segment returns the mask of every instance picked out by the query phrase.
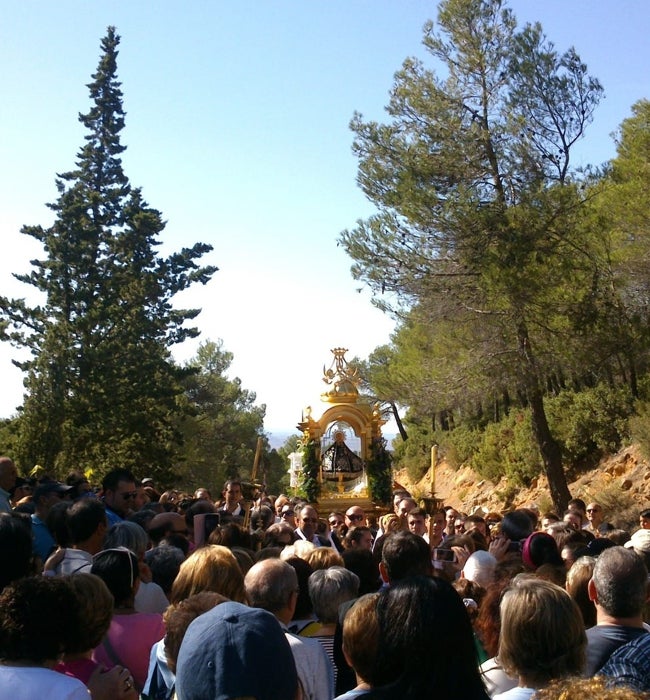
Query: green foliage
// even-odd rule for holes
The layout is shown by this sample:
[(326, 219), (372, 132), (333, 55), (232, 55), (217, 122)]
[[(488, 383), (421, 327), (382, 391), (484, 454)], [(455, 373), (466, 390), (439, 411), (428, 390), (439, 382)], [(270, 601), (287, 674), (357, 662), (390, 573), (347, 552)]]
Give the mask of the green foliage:
[(450, 466), (456, 469), (470, 460), (480, 447), (482, 439), (482, 430), (461, 424), (451, 431), (446, 432), (438, 431), (440, 448)]
[(603, 508), (605, 520), (613, 524), (616, 528), (620, 528), (630, 532), (638, 526), (638, 518), (639, 508), (630, 491), (623, 490), (618, 482), (612, 482), (599, 488), (596, 493), (586, 493), (582, 495), (583, 499), (588, 503), (591, 501), (597, 501)]
[(431, 68), (416, 59), (407, 59), (396, 74), (387, 109), (387, 123), (367, 121), (357, 113), (351, 123), (359, 163), (358, 182), (378, 212), (341, 235), (341, 243), (353, 260), (352, 275), (370, 285), (381, 308), (395, 311), (409, 324), (417, 313), (408, 347), (399, 347), (400, 356), (410, 358), (405, 366), (383, 362), (383, 373), (375, 378), (380, 396), (391, 385), (398, 391), (393, 397), (426, 417), (477, 397), (482, 391), (518, 393), (531, 410), (535, 438), (542, 454), (554, 501), (560, 507), (569, 497), (558, 445), (549, 430), (543, 404), (544, 372), (564, 360), (570, 338), (589, 329), (592, 309), (608, 285), (598, 273), (598, 259), (584, 223), (588, 203), (580, 186), (581, 174), (570, 168), (572, 147), (585, 131), (603, 91), (572, 48), (560, 55), (537, 23), (518, 30), (513, 13), (499, 0), (444, 0), (439, 3), (437, 23), (426, 24), (423, 42), (432, 57)]
[(119, 38), (111, 26), (103, 40), (99, 66), (89, 86), (91, 109), (78, 117), (87, 131), (73, 170), (57, 176), (58, 200), (49, 206), (56, 216), (52, 227), (26, 226), (21, 231), (41, 244), (47, 257), (32, 261), (32, 271), (15, 276), (42, 297), (38, 304), (30, 307), (23, 299), (0, 298), (2, 338), (31, 351), (33, 357), (20, 365), (26, 374), (27, 399), (19, 415), (19, 434), (16, 457), (26, 468), (40, 462), (48, 472), (62, 474), (70, 468), (93, 469), (99, 474), (117, 464), (165, 480), (173, 477), (174, 456), (180, 440), (176, 430), (184, 373), (171, 359), (169, 347), (198, 335), (198, 328), (187, 325), (201, 310), (175, 308), (173, 298), (195, 283), (206, 284), (217, 268), (200, 266), (197, 261), (212, 248), (200, 243), (164, 258), (156, 254), (164, 224), (162, 214), (145, 203), (140, 190), (132, 187), (122, 169), (120, 133), (125, 123), (121, 87), (116, 75)]
[(281, 493), (287, 493), (290, 485), (290, 480), (287, 461), (280, 451), (272, 448), (264, 460), (264, 478), (263, 480), (269, 494), (279, 495)]
[[(255, 406), (256, 394), (243, 389), (239, 378), (230, 379), (226, 376), (234, 356), (223, 348), (223, 342), (206, 341), (200, 345), (195, 356), (187, 363), (185, 377), (183, 381), (183, 416), (178, 423), (178, 430), (182, 437), (183, 446), (180, 452), (182, 462), (177, 463), (177, 470), (182, 476), (182, 480), (188, 487), (205, 486), (218, 493), (228, 478), (250, 478), (256, 449), (258, 436), (262, 435), (265, 406)], [(262, 461), (258, 479), (262, 479), (270, 466), (266, 454)]]
[(287, 469), (288, 467), (289, 455), (295, 452), (299, 451), (300, 447), (301, 436), (298, 434), (293, 434), (286, 438), (285, 442), (283, 444), (277, 451), (280, 456), (287, 461)]
[(317, 456), (317, 442), (312, 439), (302, 443), (302, 477), (300, 483), (299, 490), (310, 503), (316, 503), (320, 494), (319, 470), (320, 466)]
[[(18, 427), (18, 422), (16, 418), (0, 419), (0, 452), (4, 455), (15, 455), (18, 437), (17, 433)], [(22, 466), (19, 462), (17, 465), (19, 472), (22, 472)]]
[(371, 456), (366, 465), (369, 491), (371, 499), (377, 504), (387, 505), (391, 503), (392, 493), (392, 471), (391, 469), (392, 461), (390, 453), (386, 448), (386, 441), (382, 438), (376, 438), (372, 440), (371, 449)]
[(628, 426), (632, 441), (638, 443), (641, 451), (645, 459), (650, 459), (650, 401), (638, 401), (635, 407), (635, 414), (630, 417)]
[(405, 469), (412, 483), (416, 483), (423, 477), (430, 465), (431, 446), (436, 443), (433, 433), (429, 427), (406, 417), (405, 421), (409, 437), (406, 441), (399, 439), (394, 440), (393, 462), (396, 468)]
[(615, 388), (605, 384), (600, 384), (593, 388), (588, 388), (579, 392), (565, 391), (546, 400), (546, 409), (552, 429), (561, 445), (566, 459), (571, 463), (576, 464), (588, 459), (592, 462), (604, 453), (617, 451), (624, 440), (628, 438), (628, 420), (633, 411), (633, 397), (628, 387)]
[(468, 463), (483, 477), (496, 482), (504, 476), (514, 485), (528, 486), (533, 478), (539, 474), (542, 468), (540, 455), (533, 435), (530, 411), (516, 411), (498, 423), (489, 424), (483, 432), (481, 444)]

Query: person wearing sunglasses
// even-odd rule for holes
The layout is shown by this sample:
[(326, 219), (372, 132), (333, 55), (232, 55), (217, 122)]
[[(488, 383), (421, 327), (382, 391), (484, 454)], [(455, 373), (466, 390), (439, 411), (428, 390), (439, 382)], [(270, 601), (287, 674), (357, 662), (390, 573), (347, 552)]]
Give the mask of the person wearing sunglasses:
[(365, 513), (363, 509), (359, 506), (352, 506), (345, 512), (345, 524), (348, 529), (355, 527), (363, 526), (367, 525)]
[(135, 477), (132, 472), (127, 469), (121, 468), (116, 468), (107, 473), (104, 477), (102, 484), (103, 500), (106, 507), (106, 513), (109, 526), (116, 524), (124, 520), (129, 514), (131, 510), (133, 510), (137, 493)]

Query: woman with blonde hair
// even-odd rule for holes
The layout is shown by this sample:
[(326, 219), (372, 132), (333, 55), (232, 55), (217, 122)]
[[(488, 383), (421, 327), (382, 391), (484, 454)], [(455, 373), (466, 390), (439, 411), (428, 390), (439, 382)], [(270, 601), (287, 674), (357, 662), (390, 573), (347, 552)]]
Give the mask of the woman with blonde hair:
[(588, 588), (588, 583), (592, 576), (596, 561), (595, 557), (583, 556), (576, 560), (567, 573), (565, 587), (570, 596), (575, 600), (582, 614), (585, 628), (590, 628), (596, 624), (596, 610), (594, 602), (589, 599)]
[(306, 558), (307, 563), (310, 565), (313, 571), (330, 568), (330, 567), (335, 566), (344, 567), (344, 562), (342, 556), (335, 550), (330, 547), (317, 547), (310, 552)]
[(242, 603), (247, 603), (244, 586), (243, 575), (236, 558), (228, 548), (220, 545), (208, 545), (198, 549), (187, 558), (181, 565), (180, 570), (172, 587), (170, 603), (174, 604), (197, 593), (205, 591), (217, 592), (231, 600)]
[(518, 687), (493, 696), (493, 700), (526, 700), (534, 695), (537, 689), (545, 687), (553, 680), (582, 674), (585, 664), (586, 638), (582, 616), (578, 606), (565, 590), (554, 584), (532, 576), (518, 575), (505, 593), (501, 603), (501, 627), (498, 656), (505, 670), (509, 675), (518, 679)]

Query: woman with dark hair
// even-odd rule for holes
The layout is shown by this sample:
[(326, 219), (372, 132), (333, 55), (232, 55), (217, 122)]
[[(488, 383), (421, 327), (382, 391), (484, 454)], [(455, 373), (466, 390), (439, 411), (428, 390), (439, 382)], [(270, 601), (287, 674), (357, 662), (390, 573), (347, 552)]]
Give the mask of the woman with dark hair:
[(488, 700), (478, 669), (471, 624), (462, 600), (450, 584), (443, 579), (415, 576), (399, 581), (381, 592), (377, 606), (380, 640), (373, 676), (375, 688), (369, 693), (368, 698), (383, 698), (418, 699), (427, 697), (472, 700)]
[(294, 541), (294, 531), (287, 523), (274, 523), (265, 531), (262, 546), (263, 548), (274, 547), (281, 547), (290, 546)]
[(28, 516), (24, 517), (15, 513), (0, 513), (0, 591), (10, 583), (33, 573), (32, 546), (31, 521)]
[[(75, 595), (76, 603), (75, 609), (81, 623), (68, 625), (68, 641), (62, 661), (54, 668), (58, 672), (78, 679), (88, 686), (94, 673), (104, 669), (92, 659), (93, 650), (99, 645), (110, 626), (113, 609), (113, 598), (105, 583), (97, 576), (86, 573), (79, 573), (68, 577), (66, 581)], [(137, 700), (138, 696), (129, 671), (128, 675), (119, 689), (119, 695), (127, 700)]]
[(108, 633), (93, 654), (93, 660), (110, 667), (117, 665), (127, 666), (132, 672), (136, 688), (140, 693), (147, 677), (150, 650), (153, 645), (164, 637), (165, 630), (161, 615), (156, 613), (137, 613), (133, 602), (140, 583), (137, 557), (127, 548), (115, 548), (101, 551), (94, 556), (91, 573), (100, 577), (105, 583), (114, 599), (113, 615)]
[(0, 697), (16, 700), (31, 700), (35, 698), (55, 698), (59, 700), (119, 700), (131, 700), (133, 685), (129, 671), (118, 666), (106, 674), (97, 668), (88, 679), (87, 686), (79, 679), (53, 670), (56, 663), (73, 643), (74, 632), (83, 624), (74, 591), (65, 578), (36, 576), (21, 579), (6, 587), (0, 596)]
[(560, 568), (564, 568), (564, 563), (561, 556), (555, 539), (550, 535), (544, 532), (533, 532), (523, 543), (522, 550), (522, 560), (527, 569), (535, 572), (540, 566), (547, 565), (556, 566)]

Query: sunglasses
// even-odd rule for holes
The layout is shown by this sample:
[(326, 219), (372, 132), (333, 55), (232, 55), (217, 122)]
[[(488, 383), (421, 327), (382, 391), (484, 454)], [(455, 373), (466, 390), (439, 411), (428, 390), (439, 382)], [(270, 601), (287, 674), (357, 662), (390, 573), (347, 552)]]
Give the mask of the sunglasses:
[(351, 514), (353, 515), (348, 515), (346, 516), (349, 520), (354, 521), (359, 521), (363, 520), (365, 516), (356, 514)]

